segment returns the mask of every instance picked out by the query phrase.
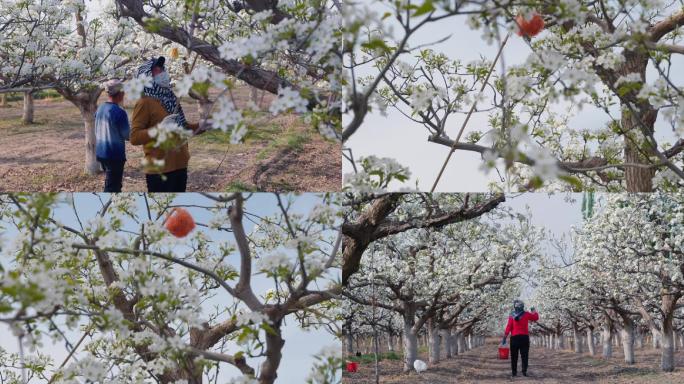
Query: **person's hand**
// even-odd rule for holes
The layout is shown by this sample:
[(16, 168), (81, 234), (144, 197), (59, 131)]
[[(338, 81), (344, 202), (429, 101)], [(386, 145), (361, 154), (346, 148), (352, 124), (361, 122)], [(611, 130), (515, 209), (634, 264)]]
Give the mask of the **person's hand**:
[(198, 128), (194, 131), (194, 135), (198, 135), (203, 133), (211, 129), (211, 123), (209, 123), (207, 119), (200, 119), (199, 121)]
[(178, 114), (170, 114), (172, 115), (167, 115), (161, 122), (160, 124), (164, 125), (171, 124), (177, 124), (176, 121), (177, 116), (178, 118)]
[(501, 345), (506, 345), (507, 338), (505, 335), (502, 339)]

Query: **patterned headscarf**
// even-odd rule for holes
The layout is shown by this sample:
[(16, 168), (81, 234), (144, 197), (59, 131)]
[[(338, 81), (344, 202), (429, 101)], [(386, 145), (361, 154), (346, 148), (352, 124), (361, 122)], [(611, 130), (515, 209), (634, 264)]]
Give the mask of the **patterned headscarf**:
[(516, 321), (520, 319), (524, 313), (524, 303), (520, 300), (515, 300), (513, 306), (514, 304), (514, 310), (512, 314), (512, 315)]
[[(176, 121), (179, 126), (184, 127), (188, 126), (181, 105), (176, 96), (170, 88), (162, 87), (153, 82), (151, 87), (144, 87), (143, 93), (145, 96), (152, 97), (160, 101), (168, 114), (177, 114)], [(157, 59), (153, 58), (146, 62), (146, 63), (139, 67), (137, 75), (139, 77), (143, 75), (152, 76), (152, 68)]]

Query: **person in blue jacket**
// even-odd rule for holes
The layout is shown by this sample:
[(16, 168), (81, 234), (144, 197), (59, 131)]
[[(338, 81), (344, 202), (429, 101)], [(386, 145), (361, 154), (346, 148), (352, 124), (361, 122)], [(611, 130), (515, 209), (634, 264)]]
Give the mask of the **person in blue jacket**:
[(96, 156), (105, 171), (105, 177), (104, 192), (121, 192), (124, 167), (126, 161), (125, 142), (130, 138), (130, 125), (126, 111), (121, 107), (124, 99), (123, 83), (118, 80), (111, 80), (103, 84), (108, 100), (99, 107), (96, 113), (95, 120), (96, 146)]

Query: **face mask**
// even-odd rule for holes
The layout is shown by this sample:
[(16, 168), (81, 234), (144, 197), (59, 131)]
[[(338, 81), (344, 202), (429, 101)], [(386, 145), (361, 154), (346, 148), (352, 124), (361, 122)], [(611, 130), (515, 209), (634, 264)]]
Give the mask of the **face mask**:
[(168, 88), (170, 87), (170, 78), (169, 74), (165, 71), (161, 73), (154, 76), (154, 82), (161, 87)]

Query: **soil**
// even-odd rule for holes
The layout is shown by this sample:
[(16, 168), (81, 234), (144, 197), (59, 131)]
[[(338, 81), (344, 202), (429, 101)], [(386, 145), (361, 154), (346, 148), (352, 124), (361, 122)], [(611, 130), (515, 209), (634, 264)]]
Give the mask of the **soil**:
[[(560, 351), (531, 346), (528, 377), (522, 377), (519, 372), (517, 377), (513, 378), (510, 373), (510, 360), (499, 360), (497, 356), (497, 340), (492, 339), (482, 346), (428, 368), (425, 372), (419, 374), (414, 371), (407, 374), (402, 373), (402, 362), (398, 360), (385, 360), (380, 362), (380, 382), (396, 384), (412, 383), (423, 384), (467, 383), (487, 384), (502, 383), (584, 383), (653, 384), (658, 383), (667, 384), (684, 383), (684, 350), (676, 351), (676, 371), (669, 373), (659, 372), (660, 351), (647, 347), (635, 350), (637, 364), (628, 365), (623, 362), (620, 348), (614, 347), (614, 357), (608, 360), (598, 356), (591, 356), (587, 353), (577, 354), (571, 351)], [(344, 373), (342, 382), (346, 384), (367, 384), (374, 383), (374, 364), (359, 365), (358, 373)], [(427, 362), (427, 355), (423, 352), (419, 358)]]
[[(254, 119), (254, 127), (245, 143), (234, 145), (229, 143), (228, 134), (217, 131), (191, 138), (189, 144), (191, 157), (189, 166), (188, 191), (258, 190), (263, 191), (338, 191), (341, 187), (341, 149), (339, 144), (326, 140), (295, 115), (271, 116), (266, 112)], [(30, 192), (51, 191), (101, 191), (104, 183), (104, 175), (90, 176), (84, 173), (84, 127), (77, 108), (72, 104), (60, 98), (35, 100), (35, 124), (21, 125), (22, 100), (10, 102), (8, 107), (0, 107), (0, 191)], [(141, 165), (142, 147), (127, 145), (127, 161), (124, 172), (123, 191), (146, 191), (145, 180)], [(197, 103), (190, 99), (182, 99), (182, 105), (189, 121), (194, 122), (199, 118)], [(234, 92), (238, 105), (248, 102), (249, 91), (245, 89)], [(129, 118), (132, 114), (133, 103), (125, 103)], [(263, 103), (267, 107), (270, 96), (266, 96)]]

